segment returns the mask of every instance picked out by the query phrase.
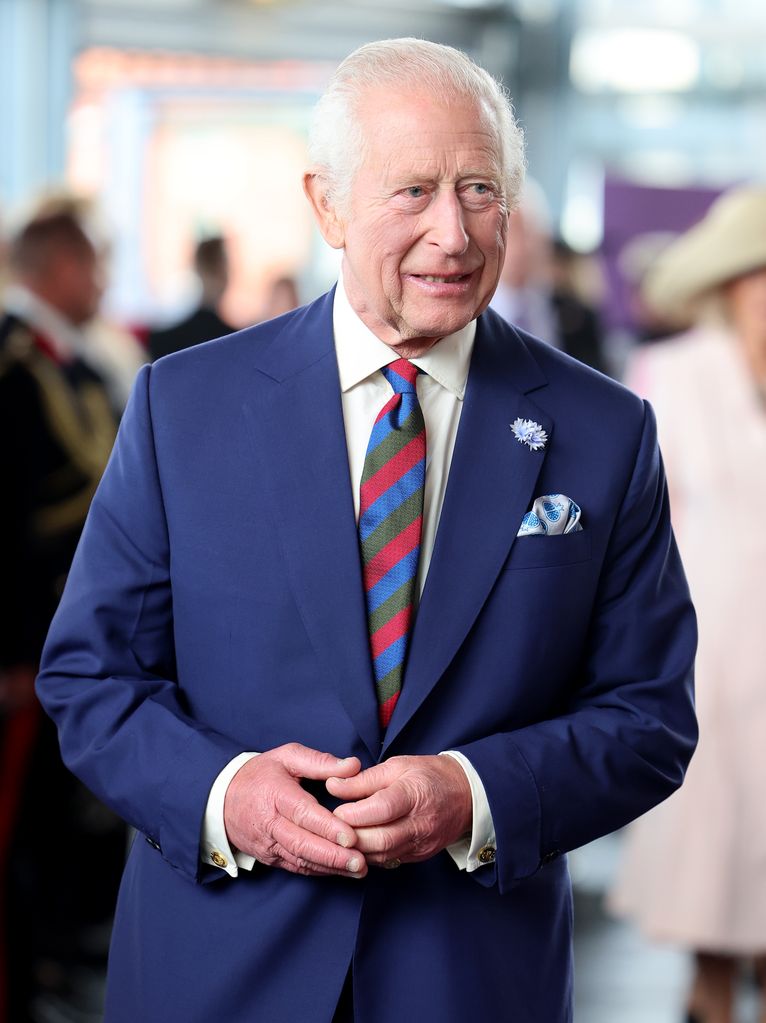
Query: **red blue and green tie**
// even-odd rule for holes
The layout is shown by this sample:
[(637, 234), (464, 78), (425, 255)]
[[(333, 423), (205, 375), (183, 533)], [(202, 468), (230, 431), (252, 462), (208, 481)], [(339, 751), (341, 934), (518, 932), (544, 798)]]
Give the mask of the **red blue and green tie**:
[(371, 650), (381, 726), (385, 728), (389, 723), (401, 689), (409, 639), (413, 622), (422, 528), (426, 446), (425, 425), (416, 390), (417, 367), (405, 359), (399, 359), (380, 370), (394, 389), (394, 394), (379, 413), (372, 431), (366, 455), (361, 483), (359, 528)]

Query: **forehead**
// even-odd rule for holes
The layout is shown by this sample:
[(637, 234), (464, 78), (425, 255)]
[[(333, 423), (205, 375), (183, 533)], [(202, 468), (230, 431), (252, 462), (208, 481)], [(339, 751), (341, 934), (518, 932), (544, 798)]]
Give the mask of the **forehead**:
[(439, 165), (445, 161), (466, 163), (466, 169), (496, 171), (501, 165), (501, 146), (495, 117), (486, 104), (465, 96), (438, 98), (422, 90), (400, 88), (394, 91), (380, 89), (370, 90), (364, 96), (359, 107), (359, 117), (367, 152), (366, 163), (375, 165), (379, 170), (411, 167), (415, 169), (432, 164)]

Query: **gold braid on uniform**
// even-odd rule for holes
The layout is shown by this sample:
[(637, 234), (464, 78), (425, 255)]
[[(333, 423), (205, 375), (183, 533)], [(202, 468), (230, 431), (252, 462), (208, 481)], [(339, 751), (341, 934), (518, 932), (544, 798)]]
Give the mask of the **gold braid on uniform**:
[(36, 510), (31, 523), (34, 532), (42, 539), (50, 538), (81, 526), (110, 454), (116, 434), (114, 416), (102, 387), (95, 382), (84, 382), (75, 395), (58, 369), (37, 347), (28, 331), (21, 326), (10, 334), (6, 348), (6, 366), (13, 358), (24, 366), (38, 385), (42, 410), (54, 438), (72, 463), (50, 473), (43, 484), (43, 496), (49, 504)]

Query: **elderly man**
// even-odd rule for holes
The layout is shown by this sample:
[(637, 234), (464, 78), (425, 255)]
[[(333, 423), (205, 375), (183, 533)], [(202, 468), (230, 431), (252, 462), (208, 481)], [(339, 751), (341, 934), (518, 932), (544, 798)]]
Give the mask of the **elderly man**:
[(67, 763), (146, 837), (134, 842), (123, 883), (112, 947), (107, 1019), (299, 1023), (350, 1019), (370, 1023), (486, 1017), (533, 1023), (571, 1020), (571, 894), (564, 852), (626, 823), (677, 787), (696, 740), (690, 681), (696, 627), (673, 540), (651, 411), (622, 388), (485, 312), (500, 275), (509, 210), (522, 182), (523, 148), (507, 99), (492, 78), (456, 50), (421, 41), (395, 40), (363, 46), (340, 66), (318, 108), (305, 188), (326, 241), (343, 251), (342, 279), (332, 293), (284, 317), (158, 362), (141, 373), (47, 645), (38, 691), (58, 724)]

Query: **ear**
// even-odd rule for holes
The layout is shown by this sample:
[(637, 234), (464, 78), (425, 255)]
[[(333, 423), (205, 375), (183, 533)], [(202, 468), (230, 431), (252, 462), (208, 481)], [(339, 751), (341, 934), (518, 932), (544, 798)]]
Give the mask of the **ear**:
[(304, 191), (311, 205), (321, 233), (327, 243), (335, 249), (343, 249), (345, 242), (345, 226), (328, 194), (329, 190), (327, 180), (322, 174), (311, 171), (304, 173), (303, 182)]

